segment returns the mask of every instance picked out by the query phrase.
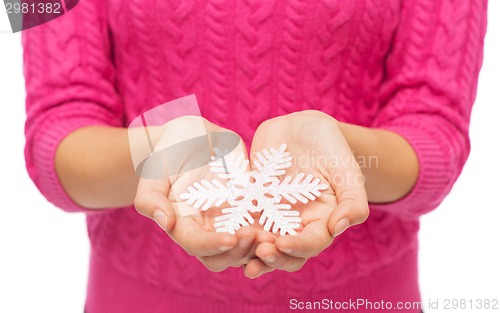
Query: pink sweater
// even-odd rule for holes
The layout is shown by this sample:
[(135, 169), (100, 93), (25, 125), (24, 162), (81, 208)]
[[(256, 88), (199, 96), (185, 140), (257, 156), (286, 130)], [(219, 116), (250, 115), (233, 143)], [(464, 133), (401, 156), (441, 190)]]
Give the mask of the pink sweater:
[[(81, 0), (75, 9), (54, 21), (24, 32), (23, 37), (27, 101), (26, 146), (25, 153), (28, 172), (42, 193), (56, 206), (66, 211), (86, 213), (91, 244), (91, 254), (86, 313), (226, 312), (286, 312), (300, 301), (346, 301), (360, 299), (389, 302), (419, 301), (417, 262), (417, 236), (420, 215), (435, 209), (450, 190), (465, 163), (469, 150), (468, 125), (482, 59), (482, 48), (486, 25), (487, 0), (391, 0), (383, 1), (297, 0), (195, 1)], [(203, 116), (240, 134), (248, 145), (257, 126), (265, 119), (308, 108), (324, 111), (342, 121), (391, 130), (404, 136), (416, 150), (420, 163), (419, 181), (409, 195), (393, 204), (371, 205), (371, 215), (364, 224), (349, 229), (319, 256), (310, 260), (300, 271), (293, 273), (277, 271), (252, 281), (244, 277), (240, 268), (231, 268), (221, 273), (210, 273), (197, 259), (189, 256), (152, 221), (139, 215), (133, 207), (95, 212), (78, 207), (65, 193), (54, 170), (54, 153), (62, 138), (76, 129), (90, 124), (124, 127), (139, 114), (159, 104), (193, 93), (197, 95)], [(356, 312), (370, 311), (362, 306)]]

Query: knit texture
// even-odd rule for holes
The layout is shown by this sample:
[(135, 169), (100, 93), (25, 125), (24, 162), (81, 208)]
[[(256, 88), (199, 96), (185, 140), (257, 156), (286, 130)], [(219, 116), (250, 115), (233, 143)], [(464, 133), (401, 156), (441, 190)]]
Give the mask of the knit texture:
[[(311, 301), (326, 298), (338, 301), (361, 298), (377, 301), (418, 301), (417, 244), (419, 216), (436, 208), (450, 190), (465, 162), (469, 152), (468, 126), (482, 59), (487, 0), (366, 0), (352, 1), (330, 0), (211, 0), (113, 1), (81, 0), (77, 6), (62, 17), (23, 33), (25, 72), (27, 93), (26, 162), (30, 176), (46, 198), (59, 208), (72, 212), (86, 212), (92, 250), (86, 313), (194, 312), (287, 312), (291, 298)], [(231, 268), (221, 273), (210, 273), (198, 260), (189, 256), (150, 220), (139, 215), (133, 207), (97, 212), (80, 208), (64, 192), (54, 169), (54, 155), (59, 142), (74, 129), (90, 125), (125, 127), (139, 114), (155, 106), (189, 94), (196, 94), (204, 117), (241, 135), (248, 147), (256, 127), (269, 118), (304, 109), (322, 110), (341, 121), (394, 131), (405, 137), (418, 153), (420, 172), (416, 185), (406, 197), (394, 203), (371, 205), (371, 215), (364, 224), (349, 229), (327, 249), (295, 273), (277, 271), (252, 281), (244, 278), (241, 269)]]

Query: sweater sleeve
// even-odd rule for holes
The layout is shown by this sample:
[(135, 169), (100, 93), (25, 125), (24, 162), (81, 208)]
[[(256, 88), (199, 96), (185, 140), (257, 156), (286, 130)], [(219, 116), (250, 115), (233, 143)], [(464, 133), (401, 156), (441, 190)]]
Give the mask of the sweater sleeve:
[(54, 161), (56, 149), (63, 138), (76, 129), (87, 126), (94, 125), (122, 126), (123, 109), (114, 87), (114, 68), (110, 58), (111, 52), (107, 26), (105, 1), (87, 0), (79, 3), (75, 8), (59, 18), (37, 27), (24, 31), (22, 36), (25, 83), (26, 83), (26, 108), (27, 118), (25, 126), (26, 143), (25, 148), (25, 159), (28, 172), (37, 187), (44, 196), (57, 207), (69, 212), (88, 211), (72, 201), (64, 190), (56, 174)]
[(415, 150), (419, 160), (419, 174), (415, 187), (403, 198), (389, 204), (370, 204), (372, 210), (381, 210), (397, 214), (404, 218), (414, 219), (436, 208), (449, 192), (464, 166), (470, 150), (468, 131), (472, 105), (475, 99), (479, 71), (482, 63), (484, 37), (486, 29), (487, 0), (466, 0), (462, 1), (442, 0), (406, 0), (401, 2), (402, 8), (399, 26), (394, 38), (392, 48), (386, 60), (386, 77), (381, 90), (381, 101), (383, 108), (374, 120), (373, 127), (394, 131), (404, 137)]

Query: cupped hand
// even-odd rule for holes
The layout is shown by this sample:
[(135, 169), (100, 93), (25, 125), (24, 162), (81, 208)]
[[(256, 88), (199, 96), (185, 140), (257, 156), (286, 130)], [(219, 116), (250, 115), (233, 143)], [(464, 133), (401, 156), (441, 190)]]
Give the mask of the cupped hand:
[(210, 271), (222, 271), (231, 266), (242, 266), (255, 256), (255, 250), (257, 246), (257, 239), (261, 242), (274, 242), (274, 236), (261, 230), (247, 226), (239, 229), (234, 235), (222, 232), (216, 232), (213, 226), (215, 216), (220, 215), (220, 208), (211, 208), (205, 211), (195, 210), (178, 196), (186, 190), (187, 186), (204, 179), (211, 181), (216, 175), (210, 171), (207, 165), (213, 147), (222, 146), (232, 143), (234, 149), (231, 153), (247, 153), (240, 137), (233, 132), (218, 126), (202, 118), (190, 116), (176, 119), (167, 123), (162, 129), (162, 133), (156, 145), (152, 155), (142, 167), (135, 202), (135, 206), (139, 213), (156, 221), (176, 243), (180, 245), (188, 254), (197, 257)]
[(346, 228), (363, 222), (367, 219), (369, 212), (363, 177), (358, 164), (353, 154), (339, 128), (335, 119), (319, 111), (303, 111), (268, 120), (261, 124), (255, 133), (252, 144), (251, 156), (264, 148), (278, 147), (283, 143), (287, 144), (288, 150), (293, 158), (292, 167), (288, 168), (285, 175), (295, 175), (300, 172), (319, 178), (329, 186), (315, 201), (310, 201), (306, 204), (298, 203), (292, 205), (292, 209), (299, 211), (302, 219), (302, 227), (295, 236), (287, 235), (277, 237), (275, 241), (265, 241), (258, 244), (255, 254), (259, 257), (249, 261), (245, 268), (245, 275), (250, 278), (255, 278), (263, 273), (278, 269), (288, 271), (298, 271), (310, 257), (315, 257), (330, 245), (334, 237), (342, 233)]

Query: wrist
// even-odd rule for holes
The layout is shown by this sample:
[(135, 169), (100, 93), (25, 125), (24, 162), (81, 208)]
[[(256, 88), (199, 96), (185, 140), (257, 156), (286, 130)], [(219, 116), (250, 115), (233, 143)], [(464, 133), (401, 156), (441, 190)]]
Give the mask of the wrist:
[(419, 170), (418, 158), (412, 146), (400, 135), (394, 132), (381, 129), (370, 128), (346, 123), (339, 123), (339, 127), (347, 141), (365, 177), (365, 184), (367, 191), (369, 201), (375, 203), (384, 203), (396, 201), (408, 194), (416, 182)]

